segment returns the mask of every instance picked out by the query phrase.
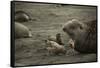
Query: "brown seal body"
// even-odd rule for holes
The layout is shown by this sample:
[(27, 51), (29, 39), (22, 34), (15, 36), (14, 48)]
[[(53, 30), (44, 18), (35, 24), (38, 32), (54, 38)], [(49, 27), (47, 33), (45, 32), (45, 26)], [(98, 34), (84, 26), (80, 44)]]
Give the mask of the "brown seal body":
[(75, 40), (74, 45), (74, 49), (79, 52), (84, 53), (96, 53), (97, 51), (97, 38), (96, 40), (97, 35), (96, 31), (97, 29), (96, 28), (97, 24), (96, 26), (97, 20), (87, 21), (89, 22), (83, 23), (75, 19), (72, 20), (67, 22), (63, 27), (63, 31), (67, 33), (72, 39), (73, 40)]
[(66, 54), (66, 50), (64, 46), (58, 44), (57, 42), (53, 41), (46, 40), (45, 42), (47, 46), (47, 48), (46, 48), (49, 53), (49, 54), (53, 54), (57, 55), (62, 54)]
[(57, 33), (56, 36), (51, 36), (53, 35), (48, 36), (48, 40), (51, 41), (55, 41), (56, 42), (60, 45), (64, 45), (62, 41), (61, 34), (59, 33)]
[(15, 14), (15, 21), (18, 22), (28, 22), (30, 20), (30, 16), (28, 15), (29, 14), (23, 11), (16, 11)]
[(60, 45), (64, 45), (62, 41), (61, 35), (62, 34), (58, 33), (56, 35), (56, 42)]
[(31, 31), (30, 32), (29, 28), (22, 24), (17, 22), (15, 22), (15, 38), (27, 38), (32, 36)]

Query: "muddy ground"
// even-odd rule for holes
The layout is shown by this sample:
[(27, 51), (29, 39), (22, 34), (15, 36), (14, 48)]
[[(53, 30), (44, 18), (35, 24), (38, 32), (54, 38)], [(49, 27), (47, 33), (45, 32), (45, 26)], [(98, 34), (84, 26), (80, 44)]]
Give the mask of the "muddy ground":
[[(20, 66), (35, 65), (48, 64), (71, 63), (88, 62), (96, 61), (96, 54), (82, 54), (78, 53), (69, 47), (67, 43), (69, 39), (69, 36), (62, 31), (62, 25), (68, 21), (74, 18), (79, 20), (83, 22), (89, 21), (93, 19), (96, 19), (96, 7), (82, 6), (63, 5), (47, 4), (39, 4), (39, 5), (35, 3), (24, 3), (16, 2), (15, 7), (15, 11), (22, 10), (28, 13), (32, 19), (31, 21), (22, 23), (23, 24), (27, 26), (27, 27), (31, 29), (32, 33), (32, 38), (27, 38), (15, 39), (15, 44), (16, 48), (15, 53), (15, 66)], [(48, 38), (46, 37), (49, 35), (53, 35), (54, 37), (57, 33), (61, 33), (62, 38), (64, 45), (66, 48), (66, 55), (47, 55), (48, 52), (45, 50), (46, 44), (45, 46), (44, 40)]]

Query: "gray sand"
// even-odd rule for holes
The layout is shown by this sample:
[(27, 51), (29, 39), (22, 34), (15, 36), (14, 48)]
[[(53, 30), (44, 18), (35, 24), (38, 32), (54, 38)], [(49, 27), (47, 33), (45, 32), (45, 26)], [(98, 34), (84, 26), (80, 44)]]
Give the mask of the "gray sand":
[[(73, 6), (69, 5), (63, 6), (49, 5), (50, 4), (44, 5), (43, 4), (39, 5), (31, 3), (16, 3), (16, 7), (15, 9), (16, 11), (21, 10), (25, 11), (25, 12), (29, 13), (32, 19), (31, 21), (22, 23), (32, 30), (32, 38), (26, 38), (16, 39), (15, 42), (16, 49), (15, 56), (15, 65), (18, 66), (35, 65), (45, 64), (49, 64), (66, 63), (71, 63), (88, 62), (97, 61), (97, 57), (96, 54), (82, 54), (78, 53), (69, 47), (68, 47), (67, 43), (69, 39), (69, 36), (62, 31), (62, 25), (68, 21), (74, 18), (84, 22), (89, 21), (93, 19), (96, 19), (96, 7), (79, 6)], [(54, 35), (54, 37), (57, 33), (61, 33), (63, 42), (64, 42), (66, 49), (66, 55), (47, 55), (48, 52), (45, 49), (46, 46), (43, 40), (45, 40), (46, 39), (48, 35)]]

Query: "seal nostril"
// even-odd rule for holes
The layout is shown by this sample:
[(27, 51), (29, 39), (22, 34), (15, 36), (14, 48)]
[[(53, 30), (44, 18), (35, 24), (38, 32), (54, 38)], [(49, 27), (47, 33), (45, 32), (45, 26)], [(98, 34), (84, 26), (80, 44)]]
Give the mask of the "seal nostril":
[(64, 31), (67, 29), (63, 28), (63, 32)]

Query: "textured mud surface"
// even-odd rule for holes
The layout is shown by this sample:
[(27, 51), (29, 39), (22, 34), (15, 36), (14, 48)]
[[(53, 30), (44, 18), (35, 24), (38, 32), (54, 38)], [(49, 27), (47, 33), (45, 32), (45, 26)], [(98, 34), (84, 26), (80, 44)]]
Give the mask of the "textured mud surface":
[[(67, 21), (72, 19), (74, 18), (84, 22), (89, 21), (93, 19), (96, 19), (96, 7), (79, 6), (66, 5), (60, 6), (62, 5), (56, 5), (50, 4), (52, 5), (47, 4), (43, 5), (43, 4), (38, 5), (33, 3), (16, 3), (15, 6), (15, 11), (22, 10), (28, 13), (32, 19), (31, 21), (27, 22), (25, 22), (21, 23), (25, 25), (32, 30), (32, 38), (26, 38), (16, 39), (15, 42), (16, 49), (15, 54), (15, 65), (18, 66), (34, 65), (49, 64), (65, 63), (69, 63), (84, 62), (89, 62), (96, 61), (96, 54), (82, 54), (78, 53), (69, 47), (68, 47), (67, 43), (69, 39), (69, 36), (65, 34), (62, 30), (62, 25), (66, 23)], [(48, 35), (53, 35), (54, 37), (57, 33), (61, 33), (63, 42), (64, 42), (66, 49), (66, 55), (47, 55), (48, 52), (45, 49), (46, 46), (43, 40), (45, 40), (46, 39)]]

